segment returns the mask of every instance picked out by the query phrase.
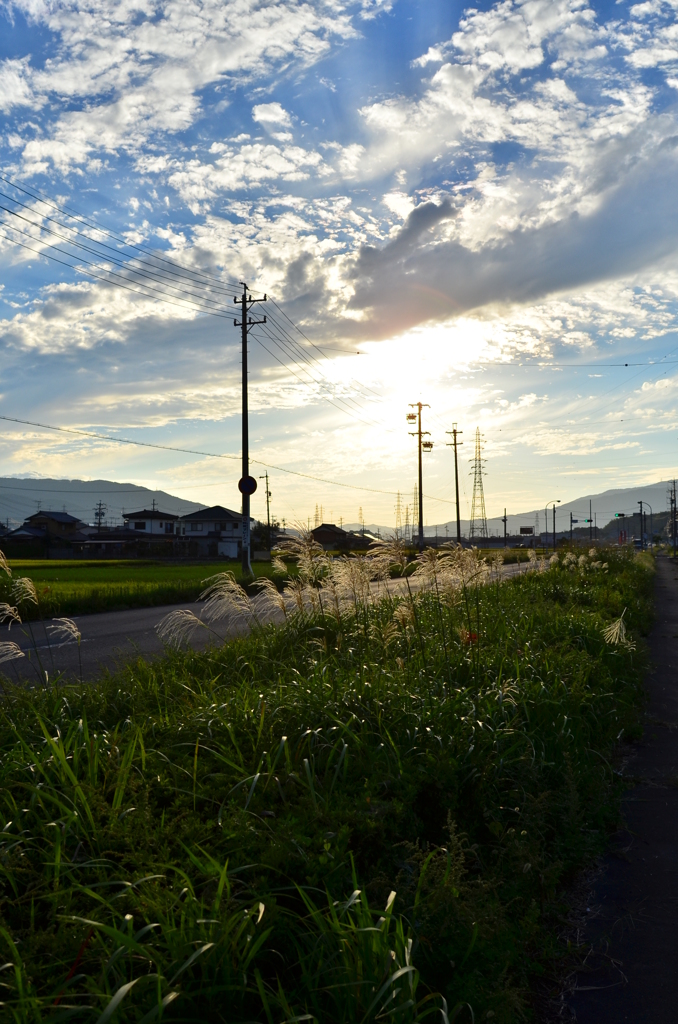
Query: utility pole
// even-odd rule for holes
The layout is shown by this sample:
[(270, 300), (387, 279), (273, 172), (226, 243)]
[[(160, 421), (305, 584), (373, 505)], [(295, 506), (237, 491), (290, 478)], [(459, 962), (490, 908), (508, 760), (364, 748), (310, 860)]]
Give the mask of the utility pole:
[(673, 500), (672, 523), (672, 531), (673, 551), (674, 559), (676, 555), (676, 543), (677, 539), (676, 534), (676, 482), (674, 478), (673, 483)]
[(95, 507), (94, 513), (97, 526), (97, 532), (100, 533), (101, 531), (101, 526), (107, 510), (107, 506), (100, 500)]
[(593, 538), (593, 532), (592, 504), (592, 500), (590, 500), (590, 506), (589, 523), (590, 539), (590, 543)]
[(504, 514), (502, 518), (503, 525), (504, 531), (504, 548), (508, 547), (507, 546), (507, 520), (506, 507), (504, 510)]
[(643, 502), (639, 501), (640, 528), (641, 550), (644, 550), (644, 542), (643, 519)]
[(417, 423), (417, 430), (409, 434), (418, 438), (418, 509), (419, 517), (418, 542), (419, 552), (423, 551), (424, 547), (423, 489), (422, 451), (432, 451), (433, 442), (423, 440), (423, 436), (430, 436), (430, 431), (423, 432), (421, 415), (423, 407), (430, 408), (428, 404), (419, 402), (410, 404), (410, 408), (416, 408), (418, 413), (407, 413), (407, 423)]
[(556, 521), (555, 517), (556, 509), (556, 504), (560, 503), (560, 499), (549, 501), (545, 508), (545, 550), (548, 549), (548, 521), (547, 514), (549, 505), (553, 504), (553, 542), (554, 554), (556, 551)]
[(456, 505), (456, 516), (457, 542), (461, 544), (460, 513), (458, 470), (458, 462), (457, 451), (458, 445), (464, 444), (458, 438), (463, 432), (458, 430), (455, 422), (451, 431), (445, 432), (453, 437), (453, 441), (446, 445), (454, 448), (455, 487)]
[(234, 326), (241, 326), (242, 360), (242, 474), (238, 486), (242, 496), (242, 535), (241, 562), (243, 577), (252, 576), (250, 557), (250, 497), (257, 489), (257, 482), (249, 473), (248, 391), (247, 346), (249, 328), (257, 324), (266, 323), (268, 319), (255, 320), (248, 315), (255, 302), (266, 301), (266, 293), (262, 299), (253, 299), (248, 293), (247, 285), (241, 281), (243, 291), (240, 298), (234, 297), (234, 303), (241, 306), (240, 321), (234, 320)]
[(573, 540), (573, 523), (578, 521), (573, 519), (573, 516), (571, 510), (569, 514), (570, 516), (570, 543), (572, 546)]
[(269, 487), (268, 473), (266, 470), (265, 474), (259, 477), (261, 479), (265, 479), (266, 483), (266, 489), (265, 494), (266, 498), (267, 520), (267, 542), (269, 553), (271, 549), (271, 536), (270, 513), (270, 502), (271, 494)]

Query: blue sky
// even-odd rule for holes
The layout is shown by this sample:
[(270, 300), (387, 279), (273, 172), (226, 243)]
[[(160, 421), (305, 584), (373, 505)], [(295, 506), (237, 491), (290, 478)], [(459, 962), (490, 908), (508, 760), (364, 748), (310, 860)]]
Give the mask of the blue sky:
[[(262, 462), (326, 479), (325, 484), (271, 470), (274, 512), (290, 521), (312, 516), (317, 502), (335, 520), (393, 523), (396, 490), (411, 502), (417, 458), (405, 419), (409, 402), (423, 401), (434, 448), (426, 463), (426, 519), (431, 524), (453, 518), (453, 477), (446, 432), (457, 421), (468, 446), (478, 425), (486, 440), (488, 513), (544, 506), (544, 501), (671, 477), (676, 468), (678, 356), (678, 190), (676, 186), (678, 35), (675, 0), (596, 4), (570, 0), (461, 4), (431, 0), (329, 0), (315, 3), (206, 0), (51, 2), (0, 3), (0, 163), (6, 176), (40, 190), (116, 234), (226, 282), (241, 280), (272, 296), (301, 329), (294, 354), (260, 333), (251, 340), (250, 372), (252, 454)], [(237, 456), (240, 447), (238, 335), (228, 321), (92, 280), (18, 246), (20, 225), (44, 253), (47, 207), (30, 199), (31, 228), (4, 213), (0, 239), (0, 411), (2, 415)], [(45, 433), (4, 422), (0, 431), (0, 473), (129, 480), (202, 501), (237, 506), (238, 463)], [(254, 498), (254, 514), (263, 513), (263, 488)]]

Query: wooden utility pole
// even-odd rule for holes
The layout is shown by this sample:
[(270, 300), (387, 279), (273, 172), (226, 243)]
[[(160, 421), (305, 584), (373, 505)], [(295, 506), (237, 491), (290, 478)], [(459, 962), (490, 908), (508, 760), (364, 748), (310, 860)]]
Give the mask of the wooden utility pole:
[(407, 413), (407, 422), (412, 423), (418, 423), (417, 430), (409, 434), (418, 438), (418, 511), (419, 515), (418, 546), (421, 552), (424, 548), (423, 490), (423, 480), (422, 451), (432, 451), (433, 442), (423, 440), (423, 436), (430, 436), (430, 432), (422, 432), (422, 407), (431, 408), (427, 404), (419, 402), (410, 404), (410, 408), (417, 408), (417, 413)]
[(243, 577), (252, 576), (250, 557), (250, 499), (257, 487), (257, 482), (249, 473), (248, 393), (247, 344), (249, 327), (267, 322), (267, 317), (256, 321), (249, 316), (249, 311), (256, 302), (266, 301), (266, 295), (261, 299), (253, 299), (248, 293), (247, 285), (242, 281), (243, 291), (240, 298), (234, 297), (234, 303), (241, 306), (241, 321), (234, 320), (234, 326), (241, 326), (242, 358), (242, 474), (238, 486), (242, 496), (242, 536), (241, 561)]
[(454, 422), (452, 430), (445, 432), (453, 437), (452, 441), (447, 445), (454, 448), (455, 485), (457, 542), (461, 544), (460, 513), (459, 488), (458, 475), (458, 460), (457, 451), (458, 445), (464, 444), (457, 438), (464, 432), (457, 430), (457, 424)]
[(265, 474), (259, 477), (261, 479), (265, 479), (266, 487), (265, 495), (266, 497), (267, 523), (267, 542), (269, 553), (271, 549), (271, 535), (270, 512), (270, 503), (271, 493), (269, 489), (269, 484), (268, 473), (266, 470)]

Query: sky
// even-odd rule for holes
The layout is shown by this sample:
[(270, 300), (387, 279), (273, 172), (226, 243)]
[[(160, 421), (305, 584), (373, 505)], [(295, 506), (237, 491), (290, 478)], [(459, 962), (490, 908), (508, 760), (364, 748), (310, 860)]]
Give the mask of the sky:
[[(678, 427), (678, 0), (588, 3), (583, 0), (510, 0), (466, 6), (453, 0), (73, 0), (0, 3), (0, 415), (166, 447), (139, 447), (0, 420), (0, 475), (126, 480), (206, 503), (239, 508), (241, 334), (232, 322), (233, 285), (246, 280), (269, 323), (252, 328), (249, 349), (250, 446), (253, 476), (269, 471), (273, 515), (290, 523), (312, 519), (317, 505), (326, 521), (395, 523), (395, 504), (412, 505), (418, 453), (405, 416), (418, 401), (434, 449), (424, 456), (425, 521), (430, 525), (454, 518), (452, 424), (464, 432), (460, 462), (462, 518), (470, 511), (475, 430), (482, 431), (487, 515), (544, 507), (547, 501), (667, 479), (676, 474)], [(68, 255), (76, 230), (97, 242), (88, 263)], [(150, 252), (162, 254), (165, 278), (133, 277)], [(265, 516), (264, 481), (251, 501), (254, 516)], [(166, 450), (172, 447), (233, 457), (218, 458)]]

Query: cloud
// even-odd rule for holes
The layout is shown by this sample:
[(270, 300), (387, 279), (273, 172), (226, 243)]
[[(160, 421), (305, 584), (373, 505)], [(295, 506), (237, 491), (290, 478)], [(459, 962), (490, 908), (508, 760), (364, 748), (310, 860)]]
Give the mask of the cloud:
[(290, 127), (292, 123), (290, 116), (284, 109), (279, 102), (272, 102), (270, 103), (255, 105), (252, 110), (252, 119), (262, 123), (266, 126), (273, 124), (285, 127)]
[[(100, 0), (93, 6), (75, 2), (67, 7), (17, 2), (15, 7), (54, 33), (55, 55), (31, 76), (30, 94), (25, 67), (6, 65), (7, 95), (13, 103), (23, 102), (30, 95), (56, 113), (26, 144), (25, 161), (28, 173), (39, 173), (52, 163), (64, 171), (69, 167), (87, 165), (104, 153), (122, 149), (136, 152), (157, 133), (182, 131), (196, 120), (202, 108), (202, 92), (209, 87), (248, 83), (293, 60), (297, 69), (310, 65), (327, 53), (333, 36), (348, 39), (355, 33), (345, 4), (328, 2), (314, 6), (289, 0), (262, 5), (254, 0), (205, 0), (167, 0), (159, 16), (136, 6), (122, 7), (113, 0)], [(263, 104), (260, 109), (277, 105)]]
[(30, 83), (30, 68), (28, 60), (9, 59), (0, 62), (0, 111), (7, 113), (12, 107), (34, 105), (36, 101)]
[[(678, 221), (678, 197), (672, 185), (677, 168), (674, 154), (654, 155), (654, 159), (635, 168), (588, 216), (575, 213), (538, 227), (522, 227), (505, 233), (501, 240), (471, 249), (455, 238), (441, 239), (421, 247), (422, 232), (408, 225), (397, 239), (380, 250), (363, 249), (352, 270), (355, 292), (351, 306), (371, 312), (369, 325), (383, 337), (395, 331), (397, 323), (405, 326), (433, 316), (448, 315), (499, 303), (529, 302), (556, 293), (565, 293), (594, 282), (633, 274), (676, 254), (676, 225)], [(429, 228), (436, 226), (436, 215), (432, 210)], [(648, 193), (655, 198), (650, 207), (645, 201)]]

